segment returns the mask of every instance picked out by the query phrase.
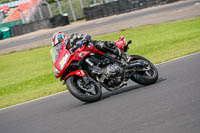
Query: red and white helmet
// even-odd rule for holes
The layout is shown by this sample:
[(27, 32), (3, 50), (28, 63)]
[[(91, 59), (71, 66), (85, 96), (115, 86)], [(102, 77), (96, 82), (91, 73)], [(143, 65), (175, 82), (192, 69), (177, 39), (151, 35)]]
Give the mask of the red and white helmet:
[(53, 47), (60, 43), (65, 43), (67, 39), (67, 37), (65, 33), (61, 32), (56, 32), (53, 36), (51, 42)]

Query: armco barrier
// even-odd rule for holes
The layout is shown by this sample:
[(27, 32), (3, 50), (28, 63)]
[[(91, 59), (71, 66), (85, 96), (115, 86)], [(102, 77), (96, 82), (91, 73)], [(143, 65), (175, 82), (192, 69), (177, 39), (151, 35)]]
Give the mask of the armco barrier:
[(51, 23), (51, 27), (63, 26), (69, 24), (69, 20), (68, 15), (59, 15), (61, 14), (54, 16), (54, 17), (49, 19), (50, 23)]
[(41, 21), (37, 21), (33, 23), (22, 24), (14, 26), (10, 28), (11, 32), (11, 35), (12, 37), (25, 34), (28, 33), (41, 29), (49, 28), (48, 27), (48, 20), (43, 20)]
[(128, 12), (136, 10), (144, 9), (145, 8), (154, 6), (159, 5), (175, 2), (180, 0), (117, 0), (112, 2), (100, 5), (94, 6), (96, 7), (84, 8), (83, 10), (86, 20), (90, 20), (103, 17), (109, 16), (122, 13)]
[(22, 24), (16, 25), (10, 28), (11, 34), (12, 37), (25, 34), (31, 32), (41, 29), (52, 28), (59, 26), (63, 26), (69, 24), (69, 19), (67, 15), (59, 15), (55, 16), (53, 18), (47, 19), (46, 19), (30, 23), (24, 24)]

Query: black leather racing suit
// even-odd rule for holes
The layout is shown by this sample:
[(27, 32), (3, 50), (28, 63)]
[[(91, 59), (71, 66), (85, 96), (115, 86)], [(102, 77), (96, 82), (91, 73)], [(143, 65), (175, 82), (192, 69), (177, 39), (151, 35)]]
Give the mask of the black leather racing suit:
[(114, 44), (114, 42), (105, 41), (101, 41), (91, 40), (91, 36), (89, 35), (77, 33), (73, 33), (69, 38), (68, 41), (69, 39), (67, 46), (65, 47), (69, 48), (69, 50), (73, 52), (75, 50), (79, 47), (84, 43), (92, 42), (95, 47), (103, 52), (109, 52), (118, 56), (122, 56), (121, 50), (117, 48)]

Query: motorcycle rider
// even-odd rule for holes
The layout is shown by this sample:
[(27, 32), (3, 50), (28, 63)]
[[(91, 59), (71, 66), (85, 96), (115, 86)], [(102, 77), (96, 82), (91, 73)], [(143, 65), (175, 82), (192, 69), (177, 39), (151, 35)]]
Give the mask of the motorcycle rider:
[(120, 49), (115, 46), (114, 42), (105, 41), (101, 41), (91, 40), (91, 36), (89, 35), (77, 33), (73, 33), (68, 39), (66, 35), (66, 34), (62, 32), (57, 32), (53, 35), (52, 40), (52, 46), (54, 47), (58, 45), (64, 45), (66, 49), (68, 49), (71, 53), (75, 51), (76, 49), (80, 47), (84, 44), (87, 43), (92, 42), (92, 45), (93, 43), (95, 47), (103, 52), (109, 52), (117, 56), (118, 56), (122, 57), (126, 62), (127, 58)]

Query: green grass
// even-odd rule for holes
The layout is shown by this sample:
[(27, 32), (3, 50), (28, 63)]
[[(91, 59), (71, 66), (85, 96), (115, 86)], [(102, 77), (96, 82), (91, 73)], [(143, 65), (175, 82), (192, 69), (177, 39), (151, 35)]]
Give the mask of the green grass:
[(53, 77), (51, 58), (49, 55), (49, 51), (50, 47), (43, 47), (45, 48), (41, 48), (30, 50), (31, 51), (18, 52), (6, 55), (1, 55), (0, 58), (1, 65), (0, 66), (1, 73), (0, 74), (0, 108), (19, 103), (54, 93), (65, 90), (65, 88), (61, 86), (60, 82)]
[(196, 18), (192, 19), (182, 21), (161, 24), (145, 26), (121, 31), (120, 32), (108, 34), (97, 37), (95, 37), (95, 39), (100, 40), (108, 40), (112, 41), (116, 38), (117, 38), (121, 35), (125, 36), (127, 40), (132, 40), (133, 42), (128, 52), (130, 54), (136, 54), (145, 56), (147, 58), (151, 59), (151, 61), (155, 63), (159, 63), (165, 61), (178, 57), (192, 53), (200, 51), (200, 18)]
[[(12, 105), (48, 95), (65, 90), (65, 86), (62, 86), (61, 82), (53, 76), (51, 58), (49, 53), (50, 47), (45, 47), (41, 48), (38, 48), (26, 51), (0, 55), (0, 108), (3, 108)], [(128, 53), (141, 55), (149, 59), (154, 63), (158, 63), (172, 59), (178, 57), (200, 51), (200, 17), (196, 18), (182, 21), (166, 23), (162, 24), (145, 26), (131, 29), (123, 30), (119, 32), (104, 35), (95, 37), (95, 39), (100, 40), (108, 40), (112, 41), (117, 39), (121, 35), (125, 36), (129, 41), (129, 39), (134, 41), (130, 48)]]

